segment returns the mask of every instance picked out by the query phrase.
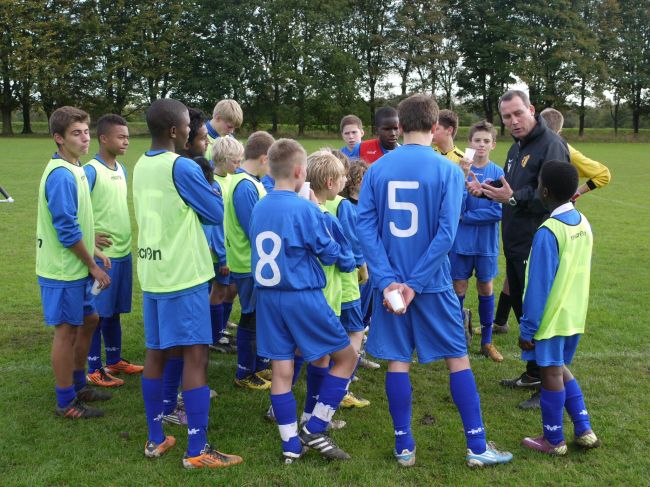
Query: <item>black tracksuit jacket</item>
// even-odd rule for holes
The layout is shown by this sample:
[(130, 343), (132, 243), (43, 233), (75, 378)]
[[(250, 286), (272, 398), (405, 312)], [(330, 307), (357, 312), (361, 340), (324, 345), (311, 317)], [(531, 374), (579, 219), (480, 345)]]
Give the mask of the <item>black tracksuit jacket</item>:
[(537, 196), (538, 177), (543, 164), (548, 161), (555, 160), (570, 162), (567, 143), (555, 133), (547, 127), (541, 115), (534, 115), (537, 123), (533, 130), (525, 137), (521, 139), (515, 138), (515, 142), (509, 150), (504, 169), (506, 180), (514, 192), (513, 196), (518, 203), (513, 207), (508, 203), (503, 203), (502, 235), (504, 254), (507, 259), (524, 261), (528, 259), (534, 234), (543, 221), (549, 216), (549, 212), (545, 209)]

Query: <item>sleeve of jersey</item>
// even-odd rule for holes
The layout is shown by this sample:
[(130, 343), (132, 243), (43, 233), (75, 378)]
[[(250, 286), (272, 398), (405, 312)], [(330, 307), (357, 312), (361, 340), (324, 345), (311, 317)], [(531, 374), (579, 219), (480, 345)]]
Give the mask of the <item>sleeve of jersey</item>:
[(609, 184), (611, 177), (610, 171), (606, 166), (599, 162), (586, 157), (579, 151), (569, 145), (570, 162), (578, 169), (579, 176), (588, 178), (587, 184), (592, 190), (596, 188), (601, 188)]
[(199, 166), (192, 160), (180, 157), (175, 162), (172, 173), (175, 185), (181, 197), (187, 205), (191, 207), (197, 214), (201, 223), (211, 225), (223, 223), (223, 201), (221, 195), (217, 195), (213, 190), (205, 178)]
[(333, 238), (328, 229), (325, 214), (316, 208), (313, 211), (308, 213), (308, 217), (304, 221), (302, 231), (308, 249), (316, 256), (317, 256), (323, 265), (333, 265), (337, 260), (341, 251), (340, 246)]
[(357, 267), (361, 266), (365, 263), (360, 243), (356, 232), (357, 222), (357, 215), (356, 208), (346, 199), (342, 200), (338, 210), (338, 217), (345, 236), (350, 245), (351, 250), (354, 256), (355, 262)]
[(57, 234), (58, 239), (64, 247), (68, 248), (80, 241), (82, 237), (81, 229), (77, 221), (77, 213), (78, 209), (77, 196), (77, 188), (75, 178), (66, 168), (57, 168), (50, 173), (46, 181), (45, 192), (48, 208), (52, 216), (52, 222)]
[(332, 235), (334, 239), (340, 246), (340, 252), (336, 262), (336, 264), (340, 271), (345, 272), (351, 272), (355, 269), (356, 263), (350, 244), (346, 237), (339, 221), (331, 215), (332, 221)]
[(462, 221), (465, 223), (478, 226), (483, 225), (489, 225), (501, 220), (502, 216), (502, 211), (501, 204), (493, 201), (489, 201), (489, 206), (484, 208), (477, 208), (463, 211), (462, 216)]
[(89, 164), (87, 164), (82, 167), (87, 178), (88, 183), (91, 194), (93, 192), (96, 179), (96, 169), (92, 166)]
[[(391, 266), (385, 249), (379, 235), (379, 221), (375, 198), (372, 174), (372, 167), (364, 176), (357, 209), (358, 213), (357, 233), (372, 279), (373, 285), (382, 291), (392, 283), (397, 281), (395, 273)], [(459, 222), (456, 218), (456, 227)]]
[(528, 272), (527, 285), (523, 303), (523, 314), (520, 325), (520, 336), (526, 340), (532, 340), (540, 326), (547, 300), (553, 285), (559, 264), (558, 246), (556, 238), (551, 231), (542, 226), (535, 235), (528, 264)]
[(251, 182), (247, 180), (242, 180), (236, 187), (233, 193), (233, 202), (235, 213), (241, 227), (250, 241), (250, 234), (249, 236), (251, 214), (255, 205), (259, 200), (259, 195), (257, 190)]
[(442, 198), (436, 235), (430, 243), (425, 253), (421, 256), (407, 280), (406, 284), (419, 294), (432, 280), (434, 275), (443, 263), (452, 247), (457, 231), (462, 201), (462, 190), (464, 179), (461, 171), (455, 170), (450, 176)]

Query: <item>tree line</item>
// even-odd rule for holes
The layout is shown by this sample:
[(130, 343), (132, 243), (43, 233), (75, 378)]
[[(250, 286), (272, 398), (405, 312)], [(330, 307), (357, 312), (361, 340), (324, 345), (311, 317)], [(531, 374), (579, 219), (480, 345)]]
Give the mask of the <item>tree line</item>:
[(82, 106), (94, 115), (109, 112), (127, 115), (139, 112), (157, 98), (171, 96), (210, 112), (216, 100), (236, 98), (244, 108), (246, 122), (253, 128), (268, 122), (276, 132), (280, 123), (296, 123), (301, 135), (309, 125), (336, 125), (342, 115), (353, 112), (372, 124), (374, 111), (394, 82), (400, 96), (419, 90), (436, 95), (441, 106), (451, 107), (459, 102), (490, 122), (498, 122), (497, 98), (518, 78), (529, 86), (531, 102), (537, 107), (574, 108), (578, 115), (581, 136), (589, 100), (608, 104), (614, 128), (619, 128), (623, 106), (630, 113), (635, 134), (639, 129), (641, 117), (650, 107), (650, 8), (647, 0), (552, 0), (548, 2), (519, 2), (515, 0), (270, 0), (180, 0), (163, 2), (151, 0), (0, 0), (0, 107), (3, 135), (12, 133), (12, 113), (22, 111), (24, 133), (31, 133), (30, 113), (41, 109), (48, 117), (56, 107), (66, 104)]

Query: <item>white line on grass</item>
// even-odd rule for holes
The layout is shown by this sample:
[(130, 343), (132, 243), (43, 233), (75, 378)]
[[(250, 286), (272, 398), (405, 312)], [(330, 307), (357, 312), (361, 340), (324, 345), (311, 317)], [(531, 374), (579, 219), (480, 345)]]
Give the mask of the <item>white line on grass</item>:
[(632, 207), (633, 208), (646, 210), (650, 211), (650, 206), (642, 205), (637, 204), (610, 198), (591, 194), (587, 197), (590, 199), (596, 199), (618, 204), (624, 206)]

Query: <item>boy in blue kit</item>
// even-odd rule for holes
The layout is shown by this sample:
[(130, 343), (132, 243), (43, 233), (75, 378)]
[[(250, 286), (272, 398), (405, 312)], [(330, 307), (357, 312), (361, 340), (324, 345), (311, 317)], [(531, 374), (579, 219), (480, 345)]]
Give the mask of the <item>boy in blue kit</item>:
[(359, 151), (357, 148), (355, 154), (355, 149), (361, 142), (364, 135), (363, 124), (361, 119), (355, 115), (350, 114), (345, 116), (341, 120), (340, 125), (341, 137), (346, 145), (340, 149), (341, 152), (351, 159), (359, 159)]
[[(181, 383), (184, 366), (182, 347), (174, 347), (168, 350), (166, 363), (163, 375), (163, 423), (187, 425), (187, 417), (183, 402), (178, 400), (178, 390)], [(190, 118), (188, 139), (183, 149), (178, 152), (183, 157), (194, 160), (204, 172), (211, 169), (209, 162), (202, 156), (205, 152), (208, 143), (207, 132), (204, 122), (204, 115), (202, 111), (194, 108), (187, 108)], [(211, 229), (215, 226), (207, 224), (202, 224), (208, 245), (210, 245), (210, 237), (205, 228)], [(210, 398), (216, 397), (216, 391), (210, 390)]]
[[(472, 195), (465, 189), (463, 193), (463, 203), (461, 211), (461, 218), (450, 256), (451, 272), (454, 288), (462, 310), (468, 286), (468, 278), (476, 274), (481, 328), (481, 353), (495, 362), (503, 362), (503, 357), (492, 343), (492, 327), (494, 312), (493, 280), (498, 273), (499, 237), (499, 225), (502, 211), (500, 203), (484, 198), (479, 198)], [(496, 145), (496, 131), (492, 124), (482, 120), (469, 128), (469, 146), (476, 151), (472, 161), (462, 160), (461, 167), (467, 176), (480, 184), (486, 181), (498, 181), (503, 174), (503, 170), (488, 159), (491, 151)]]
[[(346, 185), (350, 164), (349, 159), (340, 151), (334, 150), (330, 152), (340, 160), (345, 168), (345, 175), (340, 181), (340, 187), (336, 189), (336, 193), (332, 199), (328, 197), (324, 204), (327, 209), (338, 221), (355, 260), (356, 269), (349, 273), (344, 272), (340, 273), (342, 287), (340, 313), (339, 318), (348, 335), (355, 350), (360, 354), (363, 342), (365, 325), (363, 321), (363, 314), (361, 304), (360, 284), (365, 284), (368, 279), (367, 268), (356, 233), (356, 226), (357, 220), (356, 207), (347, 199), (340, 195)], [(363, 408), (370, 405), (369, 401), (348, 391), (341, 403), (340, 408)], [(319, 197), (318, 191), (314, 190), (315, 194)]]
[[(218, 225), (213, 227), (211, 246), (216, 276), (211, 290), (210, 301), (210, 309), (213, 326), (213, 337), (214, 341), (211, 350), (223, 353), (231, 353), (236, 352), (236, 348), (227, 335), (226, 326), (232, 309), (232, 305), (237, 293), (235, 285), (231, 283), (225, 246), (225, 240), (224, 225)], [(244, 157), (244, 148), (242, 144), (232, 137), (221, 137), (215, 141), (212, 147), (212, 159), (214, 166), (213, 182), (224, 198), (224, 207), (229, 195), (229, 187), (232, 176), (240, 165)]]
[(229, 193), (225, 206), (225, 237), (227, 261), (232, 281), (237, 287), (241, 308), (241, 316), (237, 333), (237, 368), (235, 384), (239, 387), (255, 390), (266, 390), (270, 387), (269, 360), (256, 356), (255, 338), (256, 334), (255, 292), (253, 277), (251, 270), (251, 244), (249, 228), (252, 210), (259, 200), (265, 196), (266, 192), (259, 179), (268, 172), (268, 158), (267, 153), (275, 139), (266, 132), (259, 131), (251, 134), (245, 147), (244, 161), (232, 177)]
[[(132, 286), (131, 227), (127, 199), (127, 173), (123, 165), (117, 161), (117, 157), (125, 154), (129, 144), (129, 133), (126, 120), (118, 115), (110, 114), (103, 116), (98, 120), (96, 130), (99, 143), (99, 153), (83, 167), (90, 188), (95, 228), (95, 244), (111, 261), (111, 268), (108, 273), (113, 283), (109, 289), (100, 293), (94, 300), (100, 319), (92, 340), (88, 356), (88, 370), (87, 381), (100, 386), (113, 387), (122, 385), (124, 381), (111, 375), (122, 373), (130, 375), (142, 373), (143, 367), (129, 362), (122, 358), (122, 331), (120, 314), (131, 312)], [(106, 353), (106, 367), (102, 368), (101, 351), (102, 335)], [(101, 260), (96, 259), (97, 264), (101, 264)]]
[(243, 124), (243, 112), (239, 104), (235, 100), (225, 99), (220, 101), (214, 106), (212, 119), (204, 123), (207, 131), (208, 140), (208, 144), (205, 154), (206, 159), (211, 159), (212, 150), (212, 146), (217, 139), (221, 137), (234, 137), (233, 132)]
[(144, 451), (146, 457), (159, 457), (175, 445), (176, 439), (163, 433), (163, 373), (169, 349), (180, 346), (183, 352), (183, 398), (188, 422), (188, 446), (182, 465), (188, 469), (225, 467), (241, 463), (241, 457), (219, 453), (207, 441), (207, 429), (210, 405), (210, 391), (206, 383), (208, 355), (208, 345), (212, 340), (207, 295), (208, 282), (214, 275), (209, 250), (200, 223), (218, 224), (224, 218), (221, 198), (213, 192), (196, 162), (176, 154), (184, 149), (188, 139), (190, 118), (187, 107), (172, 98), (154, 101), (146, 113), (146, 120), (152, 139), (151, 148), (137, 161), (133, 174), (133, 187), (135, 214), (138, 225), (138, 275), (143, 293), (143, 316), (145, 328), (146, 356), (142, 382), (142, 389), (149, 432)]
[(570, 200), (577, 191), (579, 180), (576, 167), (561, 161), (547, 161), (542, 168), (539, 177), (538, 196), (551, 215), (535, 233), (527, 268), (526, 285), (520, 329), (519, 343), (523, 360), (536, 360), (541, 370), (541, 401), (543, 435), (536, 438), (527, 437), (521, 442), (525, 447), (552, 455), (564, 455), (568, 451), (563, 434), (563, 409), (567, 410), (574, 424), (575, 442), (584, 448), (596, 448), (601, 442), (592, 431), (581, 388), (567, 366), (571, 362), (584, 329), (588, 305), (593, 238), (590, 225), (586, 218), (576, 210)]
[[(36, 246), (36, 267), (46, 325), (54, 327), (51, 357), (55, 378), (56, 414), (69, 419), (103, 417), (104, 411), (87, 407), (83, 402), (110, 399), (110, 394), (93, 389), (86, 385), (85, 365), (91, 340), (99, 319), (90, 289), (95, 279), (100, 289), (106, 291), (110, 285), (110, 278), (93, 259), (93, 254), (100, 256), (96, 251), (91, 197), (85, 174), (78, 158), (87, 153), (90, 141), (88, 125), (90, 120), (87, 113), (74, 107), (64, 106), (54, 111), (49, 120), (50, 131), (57, 146), (57, 151), (47, 165), (42, 176), (38, 193), (37, 237)], [(110, 261), (104, 257), (104, 265), (110, 268)]]
[[(255, 206), (251, 219), (252, 267), (257, 291), (258, 323), (258, 353), (272, 360), (271, 400), (282, 441), (283, 456), (287, 464), (302, 456), (303, 447), (313, 448), (329, 459), (347, 459), (350, 457), (325, 433), (329, 423), (344, 396), (357, 361), (357, 355), (345, 331), (326, 300), (322, 290), (326, 282), (323, 265), (334, 265), (340, 260), (341, 248), (331, 236), (325, 214), (315, 203), (315, 198), (312, 193), (312, 202), (299, 198), (297, 193), (306, 179), (306, 152), (295, 140), (281, 139), (275, 143), (269, 151), (271, 173), (276, 182), (275, 189)], [(293, 377), (294, 355), (296, 348), (300, 350), (305, 361), (313, 362), (331, 355), (335, 364), (323, 378), (318, 391), (318, 400), (308, 421), (298, 433), (296, 402), (291, 390)], [(354, 267), (351, 258), (349, 266)]]
[[(395, 432), (395, 456), (399, 465), (410, 466), (415, 464), (415, 443), (410, 427), (412, 395), (409, 372), (413, 351), (417, 350), (419, 363), (426, 363), (444, 358), (449, 371), (451, 395), (460, 413), (467, 442), (467, 466), (476, 467), (509, 462), (512, 458), (511, 453), (499, 451), (486, 441), (478, 393), (468, 358), (459, 303), (453, 291), (448, 254), (451, 249), (460, 217), (464, 179), (460, 168), (434, 152), (430, 145), (437, 124), (438, 108), (434, 99), (418, 93), (401, 102), (398, 109), (400, 127), (404, 134), (404, 145), (385, 155), (365, 173), (358, 206), (358, 232), (375, 292), (375, 304), (384, 301), (385, 308), (379, 305), (374, 307), (370, 332), (366, 348), (370, 354), (389, 361), (386, 377), (386, 392)], [(397, 291), (405, 304), (395, 312), (387, 300)]]

